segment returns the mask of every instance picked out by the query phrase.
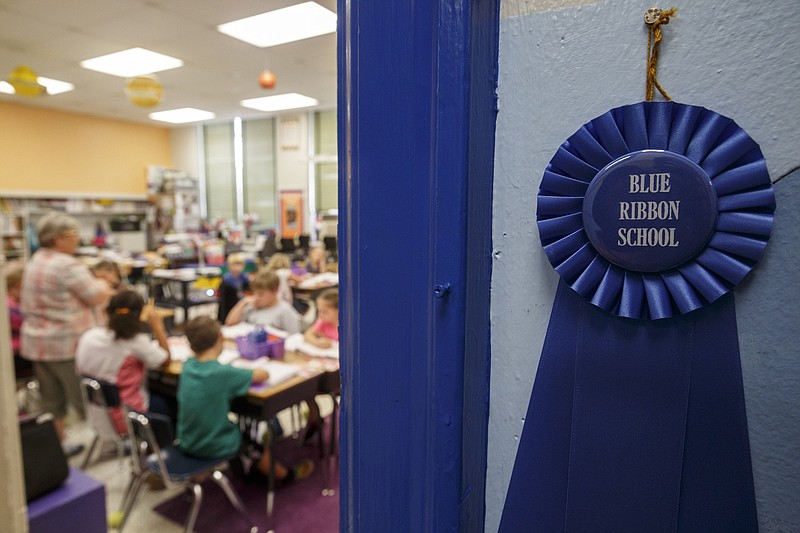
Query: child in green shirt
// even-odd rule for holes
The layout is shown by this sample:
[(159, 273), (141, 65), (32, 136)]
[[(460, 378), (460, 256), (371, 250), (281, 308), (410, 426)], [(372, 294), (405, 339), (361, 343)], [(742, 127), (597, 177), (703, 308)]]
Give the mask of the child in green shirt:
[[(269, 373), (261, 369), (249, 370), (221, 364), (217, 359), (223, 349), (224, 341), (218, 322), (208, 317), (197, 317), (187, 322), (184, 331), (195, 357), (189, 359), (184, 363), (178, 387), (178, 416), (177, 435), (179, 448), (189, 455), (205, 458), (224, 458), (236, 455), (241, 447), (242, 438), (238, 425), (228, 418), (232, 398), (246, 395), (251, 384), (265, 382), (269, 377)], [(279, 462), (275, 462), (275, 478), (280, 481), (290, 481), (307, 477), (313, 469), (313, 463), (309, 461), (296, 466), (291, 470)], [(265, 449), (258, 463), (259, 471), (268, 474), (270, 459), (269, 450)]]

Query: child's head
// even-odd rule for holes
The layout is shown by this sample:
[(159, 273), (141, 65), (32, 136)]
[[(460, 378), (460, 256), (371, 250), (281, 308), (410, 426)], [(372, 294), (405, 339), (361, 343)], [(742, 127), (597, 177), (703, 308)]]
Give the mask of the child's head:
[(4, 271), (7, 293), (15, 300), (19, 300), (21, 292), (23, 272), (23, 264), (17, 261), (7, 263)]
[(140, 318), (144, 304), (142, 297), (136, 292), (131, 290), (123, 290), (114, 295), (110, 300), (106, 310), (108, 317), (108, 328), (114, 332), (116, 339), (130, 339), (134, 337), (142, 331), (142, 323)]
[(324, 262), (325, 254), (325, 250), (324, 245), (320, 243), (316, 243), (310, 247), (308, 254), (308, 261), (312, 263), (319, 262)]
[(254, 294), (254, 307), (259, 308), (272, 307), (278, 300), (277, 292), (281, 281), (275, 272), (268, 270), (260, 270), (250, 282), (250, 287)]
[(221, 330), (219, 323), (210, 317), (200, 316), (192, 319), (185, 323), (184, 328), (184, 332), (192, 350), (196, 354), (201, 354), (213, 348), (217, 347), (221, 353), (222, 343), (223, 345)]
[(237, 276), (241, 274), (244, 270), (246, 261), (245, 254), (241, 253), (233, 253), (228, 256), (227, 261), (227, 266), (228, 270), (232, 275)]
[(288, 255), (284, 253), (279, 252), (272, 255), (269, 260), (266, 266), (266, 269), (273, 271), (281, 269), (287, 269), (291, 268), (291, 261)]
[(316, 300), (318, 317), (324, 322), (335, 325), (338, 325), (338, 289), (327, 289), (318, 296)]
[(121, 282), (121, 275), (118, 267), (116, 263), (107, 259), (103, 259), (94, 265), (91, 270), (95, 277), (106, 280), (113, 289), (119, 286)]

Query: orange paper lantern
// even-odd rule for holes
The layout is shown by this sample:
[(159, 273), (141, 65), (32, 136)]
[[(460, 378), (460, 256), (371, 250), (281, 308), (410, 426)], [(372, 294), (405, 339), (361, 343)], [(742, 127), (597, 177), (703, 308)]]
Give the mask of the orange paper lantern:
[(9, 75), (8, 82), (14, 89), (17, 95), (25, 97), (36, 97), (46, 93), (45, 87), (39, 83), (37, 74), (28, 66), (22, 65), (15, 68)]
[(276, 77), (274, 73), (267, 69), (265, 69), (260, 75), (258, 79), (259, 83), (261, 87), (266, 89), (275, 87), (276, 81)]
[(130, 101), (134, 104), (141, 107), (152, 107), (157, 105), (161, 101), (164, 91), (163, 86), (157, 77), (153, 75), (146, 75), (132, 78), (126, 82), (125, 93)]

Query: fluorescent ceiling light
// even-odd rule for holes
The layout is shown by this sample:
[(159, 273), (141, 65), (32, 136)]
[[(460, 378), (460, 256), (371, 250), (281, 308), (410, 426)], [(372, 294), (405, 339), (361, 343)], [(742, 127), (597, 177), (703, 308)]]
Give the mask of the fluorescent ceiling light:
[(310, 1), (223, 24), (216, 27), (220, 32), (258, 47), (263, 48), (314, 37), (336, 31), (336, 14), (316, 3)]
[(46, 88), (48, 95), (53, 95), (68, 92), (74, 89), (74, 85), (71, 83), (58, 80), (51, 79), (43, 77), (38, 77), (38, 82)]
[(314, 106), (320, 103), (316, 99), (296, 93), (288, 93), (286, 94), (249, 99), (240, 101), (242, 106), (261, 111), (270, 112)]
[(118, 52), (85, 60), (80, 62), (81, 67), (91, 70), (126, 78), (148, 74), (180, 67), (184, 64), (182, 60), (137, 47)]
[[(70, 91), (74, 89), (74, 85), (70, 83), (58, 80), (51, 79), (43, 77), (38, 77), (37, 80), (39, 84), (45, 87), (48, 95), (54, 95)], [(14, 88), (7, 81), (0, 81), (0, 93), (15, 94)]]
[(150, 113), (149, 118), (159, 121), (177, 124), (213, 119), (216, 115), (212, 112), (191, 108), (180, 108), (178, 109)]

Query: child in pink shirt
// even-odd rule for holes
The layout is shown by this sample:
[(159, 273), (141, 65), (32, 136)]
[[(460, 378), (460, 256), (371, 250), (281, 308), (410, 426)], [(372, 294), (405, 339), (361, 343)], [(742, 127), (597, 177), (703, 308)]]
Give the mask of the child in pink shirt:
[(309, 343), (321, 348), (331, 348), (333, 340), (338, 342), (338, 327), (339, 323), (338, 314), (338, 289), (328, 289), (319, 295), (316, 300), (318, 320), (304, 333), (305, 340)]
[(32, 363), (22, 358), (20, 354), (20, 343), (21, 345), (20, 333), (23, 320), (23, 316), (20, 305), (20, 300), (23, 272), (23, 267), (21, 263), (17, 262), (11, 262), (6, 265), (5, 276), (7, 295), (7, 304), (9, 316), (12, 347), (14, 359), (15, 375), (18, 380), (32, 375)]

